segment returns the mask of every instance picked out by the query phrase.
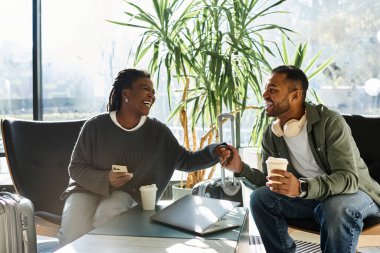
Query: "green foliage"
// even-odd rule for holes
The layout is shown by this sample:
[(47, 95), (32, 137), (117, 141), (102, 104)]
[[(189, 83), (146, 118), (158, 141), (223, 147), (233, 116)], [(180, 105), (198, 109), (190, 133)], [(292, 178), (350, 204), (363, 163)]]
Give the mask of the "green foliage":
[[(129, 22), (109, 21), (118, 25), (122, 25), (141, 29), (140, 40), (135, 57), (135, 65), (145, 57), (147, 52), (152, 51), (152, 56), (149, 62), (149, 71), (153, 74), (157, 73), (157, 85), (159, 85), (161, 69), (166, 69), (167, 75), (167, 92), (170, 109), (171, 107), (172, 77), (182, 86), (182, 99), (171, 112), (170, 118), (175, 116), (179, 118), (184, 131), (184, 146), (190, 150), (188, 124), (188, 117), (190, 117), (193, 145), (193, 149), (203, 148), (204, 142), (219, 141), (217, 130), (217, 116), (224, 111), (229, 111), (241, 118), (246, 109), (262, 109), (256, 105), (247, 105), (247, 101), (251, 99), (261, 103), (263, 77), (270, 73), (272, 68), (267, 59), (275, 57), (277, 52), (272, 50), (277, 48), (280, 55), (284, 62), (289, 63), (285, 39), (282, 45), (282, 52), (276, 43), (265, 39), (265, 32), (277, 32), (287, 37), (292, 31), (277, 24), (265, 23), (262, 18), (273, 15), (286, 13), (278, 10), (278, 6), (287, 0), (269, 0), (265, 1), (251, 0), (152, 0), (153, 6), (153, 13), (148, 12), (130, 1), (126, 1), (128, 11), (124, 12), (129, 18)], [(264, 111), (258, 114), (252, 135), (255, 144), (260, 142), (263, 130), (269, 123)], [(293, 64), (302, 65), (308, 46), (300, 43), (292, 60)], [(204, 171), (189, 173), (186, 184), (187, 188), (204, 179)], [(199, 147), (196, 142), (195, 125), (200, 122), (210, 130), (200, 139)], [(323, 66), (312, 71), (311, 77), (323, 70)], [(311, 70), (317, 57), (306, 67)], [(215, 167), (210, 173), (208, 178), (212, 177)], [(253, 94), (253, 98), (249, 98), (249, 94)]]
[[(177, 116), (183, 108), (188, 108), (192, 129), (199, 121), (208, 127), (215, 126), (217, 117), (224, 110), (243, 113), (247, 106), (248, 94), (254, 94), (257, 100), (261, 100), (261, 86), (263, 77), (270, 72), (271, 67), (267, 60), (267, 55), (275, 56), (268, 45), (274, 43), (266, 41), (262, 35), (264, 31), (277, 31), (282, 34), (292, 31), (279, 25), (260, 22), (261, 17), (283, 13), (274, 9), (286, 0), (272, 1), (230, 0), (200, 0), (196, 1), (172, 0), (152, 0), (155, 12), (151, 13), (126, 0), (128, 11), (124, 13), (130, 18), (129, 22), (110, 21), (116, 24), (141, 28), (141, 36), (135, 59), (135, 64), (145, 57), (146, 52), (153, 50), (153, 56), (150, 61), (149, 72), (158, 73), (157, 83), (159, 83), (159, 73), (163, 66), (167, 71), (167, 89), (170, 106), (171, 81), (174, 76), (183, 87), (185, 99), (174, 108), (170, 117)], [(189, 80), (189, 87), (185, 86), (187, 80)]]
[[(110, 21), (116, 24), (139, 28), (142, 32), (135, 59), (135, 64), (145, 57), (147, 52), (153, 50), (153, 56), (150, 60), (149, 69), (151, 73), (157, 73), (157, 86), (161, 68), (165, 68), (167, 72), (167, 90), (169, 105), (171, 107), (172, 77), (182, 84), (183, 100), (172, 109), (170, 117), (180, 116), (184, 113), (190, 116), (192, 129), (199, 122), (216, 132), (217, 115), (226, 110), (242, 116), (246, 108), (261, 109), (257, 114), (253, 128), (251, 141), (255, 145), (260, 145), (263, 131), (270, 121), (266, 116), (261, 106), (246, 105), (250, 98), (247, 94), (254, 94), (254, 99), (261, 105), (261, 86), (263, 82), (263, 77), (269, 74), (272, 68), (267, 59), (271, 57), (279, 57), (284, 64), (291, 64), (303, 69), (310, 79), (325, 69), (334, 59), (330, 58), (321, 64), (315, 65), (322, 52), (318, 52), (306, 65), (305, 60), (308, 50), (308, 42), (295, 45), (295, 53), (289, 57), (287, 42), (292, 31), (279, 25), (262, 22), (261, 18), (269, 15), (284, 14), (278, 8), (285, 0), (274, 1), (230, 0), (152, 0), (154, 12), (150, 13), (127, 0), (128, 11), (124, 13), (130, 18), (129, 22)], [(282, 44), (278, 45), (274, 42), (266, 41), (263, 34), (268, 31), (283, 34)], [(310, 89), (308, 95), (320, 101), (314, 90)], [(187, 120), (182, 126), (187, 128)]]

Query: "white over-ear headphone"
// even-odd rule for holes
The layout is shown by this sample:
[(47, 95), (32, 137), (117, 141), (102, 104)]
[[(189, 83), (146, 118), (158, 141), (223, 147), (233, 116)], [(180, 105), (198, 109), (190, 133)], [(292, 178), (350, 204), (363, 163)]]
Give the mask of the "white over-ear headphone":
[(280, 137), (284, 136), (289, 137), (294, 137), (298, 135), (301, 131), (306, 121), (306, 114), (304, 114), (300, 120), (293, 119), (286, 122), (282, 130), (279, 120), (274, 121), (271, 127), (272, 132), (277, 136)]

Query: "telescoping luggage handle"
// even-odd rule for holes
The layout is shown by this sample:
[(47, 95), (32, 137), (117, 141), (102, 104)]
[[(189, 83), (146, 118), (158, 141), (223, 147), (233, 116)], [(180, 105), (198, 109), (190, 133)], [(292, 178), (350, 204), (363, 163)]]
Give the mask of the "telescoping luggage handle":
[[(231, 132), (232, 146), (236, 147), (235, 146), (235, 127), (234, 120), (235, 118), (233, 114), (228, 113), (225, 113), (218, 115), (218, 121), (219, 131), (220, 141), (223, 142), (223, 129), (222, 125), (223, 121), (224, 118), (228, 118), (230, 120), (231, 128)], [(221, 166), (221, 181), (223, 186), (225, 186), (225, 173), (224, 168), (225, 167)], [(233, 185), (236, 186), (237, 184), (236, 179), (237, 178), (233, 177)]]

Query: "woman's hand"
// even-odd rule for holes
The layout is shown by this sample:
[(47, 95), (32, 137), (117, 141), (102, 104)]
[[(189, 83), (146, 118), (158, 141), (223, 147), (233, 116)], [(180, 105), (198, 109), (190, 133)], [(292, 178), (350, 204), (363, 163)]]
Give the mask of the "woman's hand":
[(133, 173), (117, 172), (113, 172), (111, 169), (108, 176), (110, 185), (116, 188), (119, 188), (126, 184), (126, 183), (132, 179), (133, 175)]
[(239, 154), (237, 149), (230, 145), (226, 146), (225, 145), (221, 145), (214, 149), (214, 151), (219, 155), (221, 165), (228, 169), (229, 170), (235, 173), (239, 173), (241, 172), (243, 163), (242, 162)]
[(228, 164), (232, 158), (233, 157), (232, 152), (232, 151), (228, 146), (224, 145), (220, 145), (214, 149), (214, 151), (219, 157), (219, 161), (223, 166)]

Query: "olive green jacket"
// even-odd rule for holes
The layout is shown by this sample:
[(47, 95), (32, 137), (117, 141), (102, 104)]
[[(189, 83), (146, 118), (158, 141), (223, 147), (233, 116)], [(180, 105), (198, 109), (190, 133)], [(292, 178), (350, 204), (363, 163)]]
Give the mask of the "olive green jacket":
[[(308, 182), (308, 190), (307, 199), (312, 199), (323, 200), (332, 195), (354, 193), (359, 189), (366, 193), (380, 206), (380, 186), (375, 180), (371, 178), (367, 167), (360, 155), (359, 151), (353, 138), (349, 127), (344, 118), (336, 112), (329, 109), (323, 105), (313, 105), (305, 102), (307, 122), (307, 128), (309, 144), (315, 160), (318, 165), (325, 173), (325, 174), (311, 178), (304, 179)], [(283, 137), (278, 137), (272, 132), (269, 126), (264, 133), (262, 144), (262, 161), (263, 172), (256, 169), (251, 169), (248, 165), (244, 164), (242, 172), (236, 176), (247, 178), (253, 185), (260, 186), (265, 185), (267, 172), (265, 161), (269, 156), (285, 158), (289, 161), (287, 170), (291, 172), (298, 178), (302, 176), (293, 168), (286, 143)]]

